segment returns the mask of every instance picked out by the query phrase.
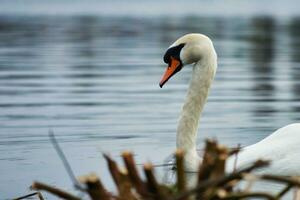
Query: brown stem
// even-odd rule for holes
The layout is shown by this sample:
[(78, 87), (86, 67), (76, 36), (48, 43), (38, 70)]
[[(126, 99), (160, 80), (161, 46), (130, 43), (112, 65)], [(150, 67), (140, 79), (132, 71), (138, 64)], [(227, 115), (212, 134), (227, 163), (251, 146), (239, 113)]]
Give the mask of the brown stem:
[(155, 200), (162, 200), (167, 199), (167, 197), (163, 195), (162, 191), (161, 191), (160, 187), (157, 182), (155, 176), (154, 177), (153, 167), (151, 163), (148, 163), (144, 165), (144, 169), (145, 175), (147, 179), (147, 184), (149, 192), (153, 194)]
[(39, 192), (35, 192), (30, 194), (29, 194), (13, 199), (14, 200), (20, 200), (24, 199), (37, 195), (38, 196), (40, 200), (44, 200), (44, 199), (41, 193)]
[(69, 200), (81, 200), (80, 198), (69, 193), (60, 189), (56, 188), (52, 186), (50, 186), (46, 184), (38, 182), (34, 182), (31, 187), (32, 189), (37, 190), (44, 190), (57, 196), (64, 199)]
[[(205, 151), (202, 164), (201, 165), (199, 169), (198, 176), (198, 184), (199, 184), (204, 181), (210, 180), (214, 180), (224, 176), (225, 172), (225, 165), (226, 160), (228, 157), (228, 150), (224, 146), (218, 145), (216, 141), (211, 140), (207, 140), (206, 143)], [(210, 199), (210, 195), (214, 195), (215, 191), (218, 188), (211, 187), (204, 192), (201, 191), (197, 192), (196, 200), (205, 199)]]
[(44, 200), (44, 198), (41, 193), (42, 192), (38, 192), (38, 194), (37, 194), (40, 200)]
[(249, 193), (235, 193), (227, 195), (224, 197), (219, 198), (223, 200), (242, 199), (251, 197), (256, 198), (262, 198), (270, 200), (277, 200), (277, 198), (267, 193), (259, 192), (253, 192)]
[(295, 186), (300, 187), (300, 181), (299, 181), (294, 178), (285, 177), (273, 175), (264, 174), (266, 175), (262, 175), (258, 177), (264, 180), (268, 180), (277, 182), (290, 184)]
[(124, 161), (128, 172), (129, 177), (133, 185), (137, 191), (141, 196), (146, 197), (149, 195), (147, 191), (146, 187), (144, 183), (141, 179), (136, 168), (136, 165), (134, 161), (133, 156), (131, 152), (125, 151), (127, 152), (123, 152), (122, 155)]
[(293, 186), (290, 184), (289, 184), (275, 196), (277, 197), (275, 198), (279, 199), (287, 193)]
[(117, 165), (115, 161), (110, 158), (107, 154), (103, 154), (103, 155), (107, 162), (109, 170), (115, 183), (115, 184), (117, 187), (120, 193), (121, 178), (121, 175)]
[(178, 149), (175, 154), (176, 159), (177, 175), (177, 187), (179, 192), (185, 191), (186, 187), (185, 173), (184, 170), (184, 152), (182, 150)]
[(108, 167), (110, 172), (117, 187), (119, 194), (120, 197), (122, 197), (121, 199), (131, 200), (136, 199), (133, 194), (132, 191), (132, 185), (130, 182), (127, 172), (124, 172), (120, 171), (118, 166), (116, 162), (107, 155), (105, 153), (104, 156), (108, 164)]
[(109, 200), (110, 198), (110, 196), (106, 190), (98, 177), (94, 174), (90, 174), (90, 175), (83, 177), (81, 177), (81, 182), (85, 183), (87, 186), (87, 192), (91, 198), (93, 200)]
[(244, 173), (248, 173), (254, 170), (255, 169), (267, 166), (269, 163), (268, 161), (258, 160), (250, 166), (246, 168), (239, 170), (228, 175), (217, 179), (204, 181), (200, 183), (194, 188), (182, 193), (173, 199), (176, 200), (181, 200), (197, 192), (200, 192), (209, 187), (219, 187), (224, 185), (233, 180), (238, 180), (242, 179)]

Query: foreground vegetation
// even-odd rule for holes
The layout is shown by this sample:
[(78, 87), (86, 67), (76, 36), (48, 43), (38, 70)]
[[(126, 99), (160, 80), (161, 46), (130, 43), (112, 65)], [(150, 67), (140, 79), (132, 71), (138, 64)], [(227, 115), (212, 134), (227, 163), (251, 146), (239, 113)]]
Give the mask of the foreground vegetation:
[[(74, 182), (75, 188), (88, 195), (93, 200), (188, 200), (192, 199), (203, 200), (234, 200), (254, 198), (273, 200), (282, 199), (287, 192), (295, 187), (294, 199), (298, 199), (297, 194), (297, 190), (300, 186), (300, 182), (295, 178), (264, 174), (254, 174), (253, 172), (259, 168), (268, 167), (269, 161), (259, 160), (242, 169), (236, 169), (231, 173), (225, 173), (225, 168), (226, 160), (231, 156), (238, 158), (239, 149), (230, 150), (214, 141), (207, 140), (205, 150), (203, 156), (203, 161), (199, 168), (197, 175), (197, 184), (193, 187), (187, 187), (186, 173), (184, 171), (184, 152), (178, 149), (175, 154), (176, 161), (174, 165), (176, 173), (176, 183), (169, 185), (158, 182), (154, 174), (154, 168), (150, 162), (143, 165), (143, 170), (146, 178), (143, 180), (138, 172), (132, 152), (123, 152), (122, 157), (124, 161), (125, 167), (121, 168), (110, 156), (104, 154), (110, 173), (118, 191), (114, 193), (107, 190), (99, 178), (94, 173), (80, 178)], [(31, 188), (37, 192), (15, 199), (24, 199), (35, 195), (42, 200), (44, 199), (40, 191), (46, 191), (62, 199), (71, 200), (80, 200), (82, 198), (61, 189), (39, 182), (33, 182)], [(254, 192), (251, 187), (253, 183), (261, 180), (283, 184), (283, 189), (274, 194), (266, 192)], [(242, 180), (248, 184), (245, 188), (237, 187)]]

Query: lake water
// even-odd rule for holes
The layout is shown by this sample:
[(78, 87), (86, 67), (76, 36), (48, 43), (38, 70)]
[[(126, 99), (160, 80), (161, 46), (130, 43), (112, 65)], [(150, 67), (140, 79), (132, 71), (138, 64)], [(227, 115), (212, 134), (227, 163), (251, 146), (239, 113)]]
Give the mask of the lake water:
[(176, 125), (191, 73), (191, 67), (187, 67), (169, 81), (163, 89), (159, 88), (158, 83), (165, 68), (162, 57), (168, 46), (181, 35), (191, 32), (198, 32), (206, 34), (212, 38), (219, 57), (217, 74), (201, 120), (198, 139), (199, 149), (203, 146), (204, 138), (217, 138), (221, 143), (231, 146), (252, 144), (262, 139), (280, 127), (300, 120), (300, 18), (294, 17), (249, 16), (245, 17), (223, 16), (207, 17), (183, 15), (177, 16), (105, 16), (72, 14), (68, 15), (43, 15), (39, 14), (0, 15), (0, 193), (4, 199), (20, 196), (29, 193), (29, 187), (34, 179), (69, 189), (73, 187), (48, 137), (49, 128), (54, 131), (76, 175), (84, 175), (94, 170), (111, 189), (113, 185), (106, 169), (106, 165), (102, 157), (102, 152), (109, 152), (115, 159), (120, 160), (119, 153), (124, 150), (131, 150), (135, 152), (137, 162), (142, 163), (150, 160), (158, 165), (175, 150)]

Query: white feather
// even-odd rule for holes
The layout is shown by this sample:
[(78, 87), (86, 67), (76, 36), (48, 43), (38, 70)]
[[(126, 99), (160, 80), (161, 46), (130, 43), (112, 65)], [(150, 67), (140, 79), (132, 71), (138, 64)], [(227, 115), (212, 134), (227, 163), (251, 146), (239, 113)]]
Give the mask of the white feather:
[[(185, 101), (182, 110), (179, 120), (177, 131), (177, 148), (183, 149), (186, 153), (185, 161), (186, 171), (197, 171), (201, 160), (196, 151), (196, 142), (199, 119), (207, 98), (211, 84), (213, 80), (217, 67), (217, 57), (212, 42), (208, 37), (201, 34), (188, 34), (178, 39), (174, 44), (170, 46), (175, 46), (184, 42), (185, 45), (180, 54), (183, 64), (189, 64), (194, 63), (192, 76)], [(258, 159), (267, 159), (272, 162), (270, 167), (265, 171), (281, 175), (295, 175), (300, 176), (300, 123), (297, 124), (292, 124), (279, 129), (266, 138), (255, 144), (243, 148), (238, 157), (237, 167), (245, 166)], [(234, 163), (234, 158), (228, 160), (226, 167), (226, 171), (232, 171)]]

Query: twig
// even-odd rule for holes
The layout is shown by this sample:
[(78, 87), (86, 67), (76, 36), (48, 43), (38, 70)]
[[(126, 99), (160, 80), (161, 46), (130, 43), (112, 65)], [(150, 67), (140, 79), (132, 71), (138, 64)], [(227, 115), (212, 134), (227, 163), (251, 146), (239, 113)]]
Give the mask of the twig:
[(256, 176), (252, 174), (246, 174), (243, 176), (243, 180), (244, 180), (248, 182), (246, 186), (245, 187), (244, 191), (247, 192), (249, 192), (253, 185), (257, 180), (258, 180), (260, 179)]
[(176, 164), (174, 163), (167, 163), (163, 164), (154, 164), (153, 166), (154, 168), (161, 167), (173, 166)]
[(244, 193), (235, 193), (227, 195), (224, 197), (219, 197), (220, 199), (225, 200), (242, 199), (251, 197), (256, 198), (262, 198), (270, 200), (277, 200), (277, 198), (267, 193), (259, 192), (252, 192), (248, 193), (242, 192)]
[(44, 200), (44, 199), (41, 192), (37, 192), (39, 193), (37, 194), (40, 200)]
[(32, 189), (37, 190), (44, 190), (57, 196), (67, 200), (81, 200), (80, 198), (69, 193), (60, 189), (56, 188), (52, 186), (50, 186), (46, 184), (38, 182), (34, 182), (31, 187)]
[(209, 187), (221, 186), (224, 185), (229, 182), (236, 179), (242, 179), (244, 173), (248, 173), (254, 170), (255, 169), (264, 167), (268, 165), (269, 163), (268, 161), (258, 160), (250, 166), (246, 168), (239, 170), (228, 175), (214, 180), (210, 180), (204, 181), (200, 183), (194, 188), (182, 193), (173, 199), (176, 200), (181, 200), (188, 196), (189, 196), (194, 193), (201, 191), (206, 188)]
[(228, 151), (226, 147), (217, 144), (216, 147), (216, 151), (214, 156), (215, 156), (214, 162), (214, 166), (212, 172), (210, 176), (211, 179), (215, 179), (224, 176), (225, 172), (225, 167), (226, 161), (228, 157)]
[(107, 162), (109, 170), (116, 185), (119, 191), (120, 191), (120, 184), (121, 180), (119, 179), (121, 179), (120, 175), (121, 177), (119, 170), (115, 161), (110, 158), (107, 154), (103, 154), (103, 155)]
[(37, 195), (38, 196), (40, 200), (44, 200), (44, 199), (41, 193), (39, 192), (33, 192), (35, 193), (31, 193), (17, 198), (13, 199), (14, 200), (20, 200), (24, 199)]
[(90, 175), (82, 177), (81, 176), (81, 181), (86, 184), (88, 189), (87, 192), (91, 198), (93, 200), (108, 200), (110, 199), (110, 195), (108, 193), (105, 189), (99, 178), (94, 174), (90, 174)]
[(114, 181), (119, 193), (119, 196), (123, 198), (121, 199), (131, 200), (136, 199), (132, 193), (131, 186), (132, 188), (132, 185), (129, 180), (128, 174), (119, 170), (117, 163), (106, 154), (104, 154), (104, 158), (105, 158), (108, 164), (108, 167)]
[(78, 182), (72, 170), (72, 169), (65, 156), (56, 139), (53, 131), (50, 129), (48, 133), (49, 135), (50, 140), (54, 147), (64, 166), (64, 167), (68, 174), (76, 189), (78, 189), (82, 191), (85, 191), (85, 187), (84, 189)]
[(266, 180), (273, 181), (277, 182), (290, 184), (295, 186), (300, 187), (300, 181), (297, 180), (293, 178), (284, 177), (275, 175), (270, 175), (267, 174), (259, 176), (260, 179)]
[(165, 197), (160, 189), (160, 187), (157, 182), (153, 172), (153, 167), (151, 163), (148, 163), (144, 165), (144, 169), (145, 175), (147, 179), (147, 183), (148, 189), (153, 195), (154, 193), (154, 199), (157, 200), (164, 200), (166, 199), (166, 195)]
[[(224, 176), (225, 172), (225, 162), (228, 157), (228, 150), (224, 146), (218, 145), (216, 141), (212, 140), (207, 140), (206, 143), (205, 151), (202, 164), (201, 165), (199, 169), (198, 176), (198, 184), (204, 181), (210, 180), (214, 180)], [(209, 188), (207, 188), (205, 192), (199, 191), (198, 190), (196, 198), (197, 200), (204, 199), (210, 199), (210, 195), (215, 195), (217, 188), (213, 187)]]
[(235, 179), (242, 179), (244, 173), (248, 173), (256, 169), (268, 166), (269, 165), (269, 161), (262, 160), (258, 160), (251, 165), (250, 166), (243, 169), (237, 171), (222, 178), (221, 179), (219, 183), (216, 185), (220, 186), (223, 185), (228, 182)]
[(128, 174), (130, 178), (132, 183), (136, 189), (139, 194), (144, 197), (146, 197), (149, 195), (146, 188), (145, 184), (141, 179), (136, 168), (132, 153), (127, 151), (125, 152), (123, 152), (122, 155), (124, 161), (128, 172)]
[(294, 185), (288, 184), (287, 186), (276, 195), (276, 199), (279, 199), (287, 193), (293, 186)]
[(208, 180), (210, 176), (212, 171), (212, 167), (214, 163), (215, 159), (215, 156), (212, 155), (212, 152), (215, 152), (216, 148), (216, 144), (215, 142), (210, 140), (206, 140), (206, 144), (204, 153), (203, 158), (203, 160), (200, 166), (199, 165), (198, 176), (198, 183), (199, 183), (205, 180)]
[(176, 159), (177, 175), (177, 187), (179, 192), (185, 191), (186, 187), (185, 173), (184, 170), (184, 152), (182, 150), (178, 149), (175, 154)]
[(295, 188), (293, 192), (293, 198), (291, 199), (295, 200), (299, 200), (300, 199), (299, 190), (300, 189)]

